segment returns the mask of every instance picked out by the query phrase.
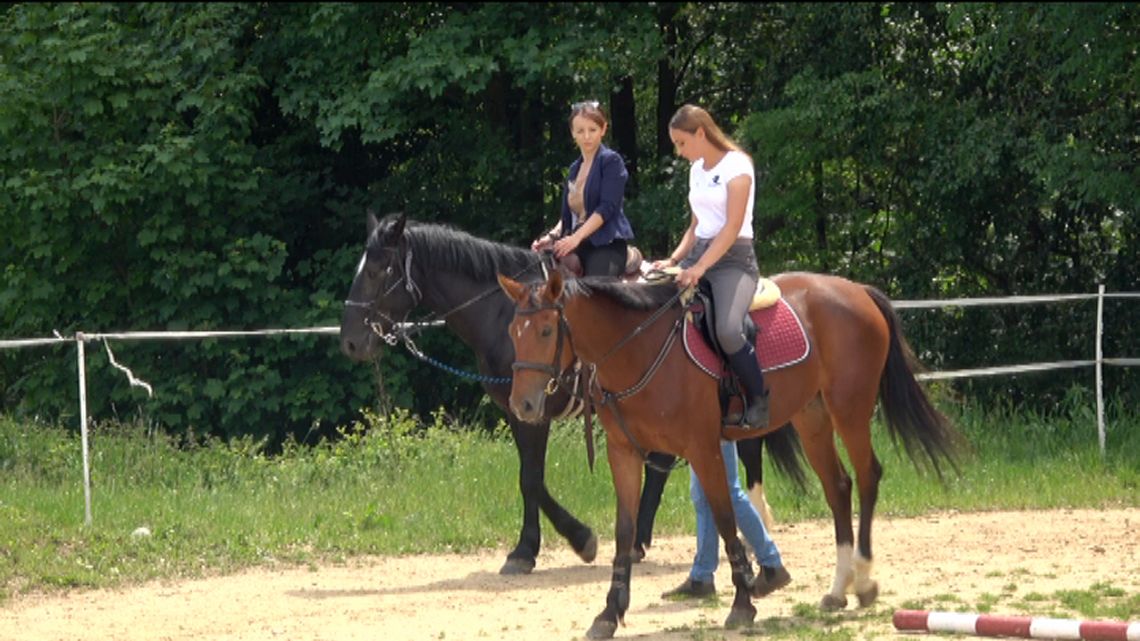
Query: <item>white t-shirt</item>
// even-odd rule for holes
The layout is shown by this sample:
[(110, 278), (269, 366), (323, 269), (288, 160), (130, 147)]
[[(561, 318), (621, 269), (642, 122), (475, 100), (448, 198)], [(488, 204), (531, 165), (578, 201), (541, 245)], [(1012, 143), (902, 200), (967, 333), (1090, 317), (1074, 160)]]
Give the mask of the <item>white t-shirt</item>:
[(727, 222), (727, 185), (730, 180), (741, 175), (746, 175), (752, 179), (745, 210), (743, 223), (738, 238), (753, 238), (752, 224), (755, 187), (755, 178), (753, 165), (749, 157), (741, 151), (730, 151), (710, 170), (704, 169), (704, 159), (699, 159), (691, 164), (689, 183), (689, 202), (697, 221), (695, 236), (700, 239), (712, 239), (718, 234)]

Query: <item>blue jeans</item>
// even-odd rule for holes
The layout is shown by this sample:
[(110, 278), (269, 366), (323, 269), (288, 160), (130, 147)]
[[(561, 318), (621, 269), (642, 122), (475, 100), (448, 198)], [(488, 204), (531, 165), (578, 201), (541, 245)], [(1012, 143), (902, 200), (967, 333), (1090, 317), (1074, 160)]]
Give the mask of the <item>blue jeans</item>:
[[(761, 566), (778, 567), (784, 565), (776, 545), (769, 535), (763, 523), (740, 483), (738, 469), (738, 461), (735, 443), (721, 439), (721, 449), (727, 475), (728, 485), (737, 526), (754, 551)], [(696, 512), (697, 548), (690, 574), (693, 581), (710, 582), (719, 562), (719, 536), (708, 500), (695, 473), (690, 466), (690, 495)]]

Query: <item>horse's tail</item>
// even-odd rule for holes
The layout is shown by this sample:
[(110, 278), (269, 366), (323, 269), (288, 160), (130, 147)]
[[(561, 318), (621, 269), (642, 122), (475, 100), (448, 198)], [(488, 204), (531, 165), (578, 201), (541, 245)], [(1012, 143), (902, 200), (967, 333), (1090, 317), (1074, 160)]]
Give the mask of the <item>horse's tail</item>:
[(775, 430), (760, 437), (735, 440), (738, 457), (744, 467), (747, 486), (749, 490), (756, 484), (763, 482), (763, 446), (766, 445), (775, 467), (802, 491), (807, 491), (807, 478), (803, 467), (804, 455), (799, 435), (791, 424), (787, 423)]
[(886, 320), (889, 331), (889, 349), (885, 369), (880, 381), (880, 402), (891, 437), (896, 443), (900, 438), (911, 460), (918, 464), (920, 452), (929, 462), (942, 479), (941, 461), (945, 461), (958, 472), (956, 460), (962, 444), (961, 437), (947, 418), (934, 407), (914, 376), (919, 364), (901, 331), (899, 319), (890, 300), (884, 293), (873, 287), (866, 285), (866, 290)]
[(765, 435), (762, 439), (777, 469), (788, 478), (801, 490), (807, 491), (807, 479), (803, 466), (804, 455), (801, 442), (798, 433), (791, 424), (787, 423), (776, 430)]

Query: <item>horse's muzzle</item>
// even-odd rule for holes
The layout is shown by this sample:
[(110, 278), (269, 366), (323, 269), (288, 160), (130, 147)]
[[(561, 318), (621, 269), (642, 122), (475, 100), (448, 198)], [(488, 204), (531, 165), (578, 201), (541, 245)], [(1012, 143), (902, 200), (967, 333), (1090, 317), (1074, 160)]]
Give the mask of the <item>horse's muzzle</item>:
[(515, 416), (522, 421), (529, 423), (535, 423), (539, 422), (543, 414), (544, 410), (546, 395), (541, 389), (537, 393), (528, 395), (520, 395), (512, 394), (510, 400), (510, 409)]
[(362, 361), (369, 360), (375, 357), (379, 350), (379, 346), (380, 342), (373, 336), (369, 334), (363, 333), (358, 336), (343, 336), (340, 342), (341, 351), (350, 359), (354, 361)]

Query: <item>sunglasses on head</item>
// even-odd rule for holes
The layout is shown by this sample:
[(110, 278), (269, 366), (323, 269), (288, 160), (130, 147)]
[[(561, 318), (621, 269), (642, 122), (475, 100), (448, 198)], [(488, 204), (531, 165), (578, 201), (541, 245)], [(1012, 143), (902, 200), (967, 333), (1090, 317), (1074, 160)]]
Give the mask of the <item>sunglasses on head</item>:
[(597, 101), (582, 101), (580, 102), (576, 102), (571, 105), (571, 109), (572, 113), (576, 113), (585, 109), (598, 109), (601, 104)]

